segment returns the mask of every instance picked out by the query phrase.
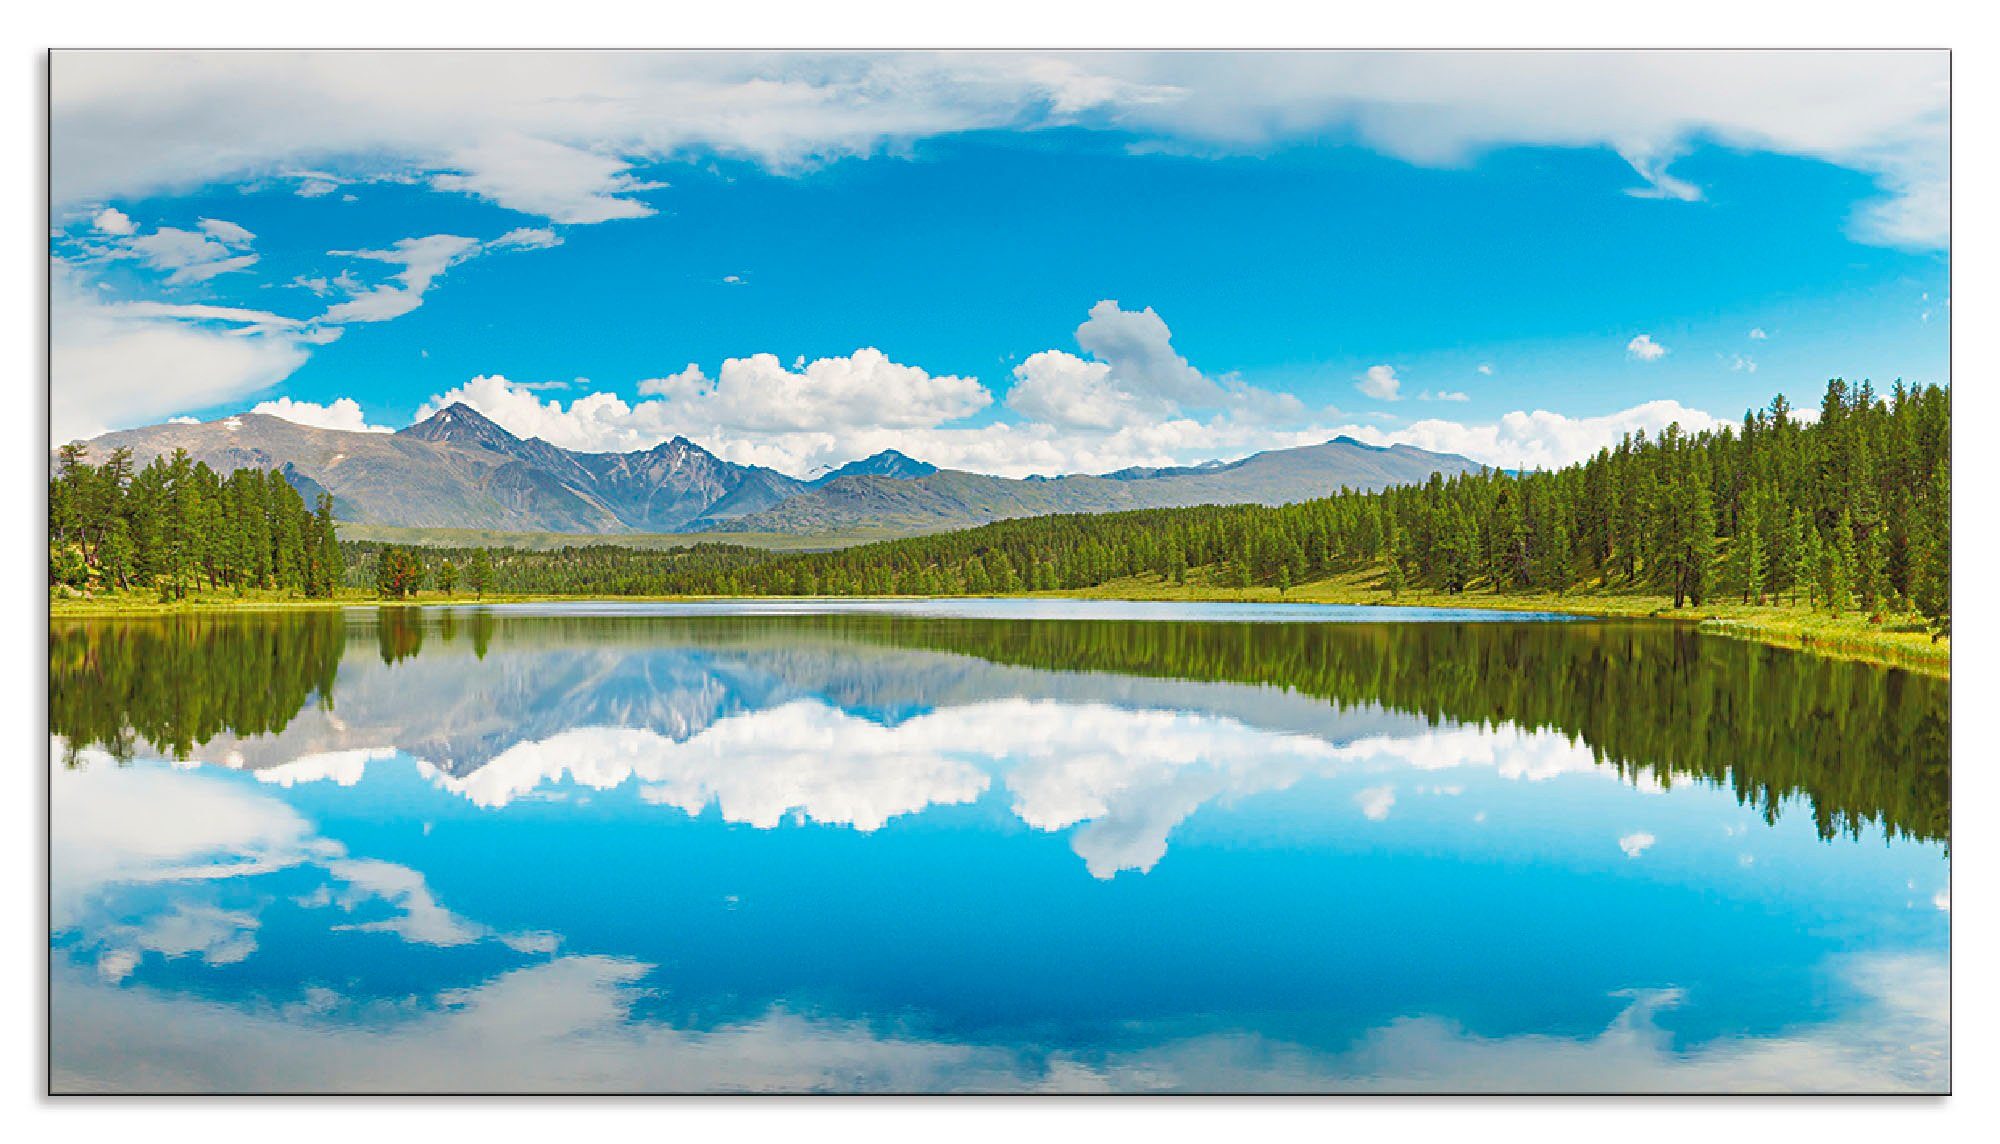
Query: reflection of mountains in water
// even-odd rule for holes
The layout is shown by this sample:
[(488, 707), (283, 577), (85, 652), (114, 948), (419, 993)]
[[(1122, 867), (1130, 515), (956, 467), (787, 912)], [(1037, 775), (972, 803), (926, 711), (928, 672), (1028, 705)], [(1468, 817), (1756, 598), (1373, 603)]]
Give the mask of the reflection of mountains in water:
[(329, 753), (397, 747), (463, 779), (512, 748), (583, 728), (639, 729), (682, 744), (725, 719), (810, 699), (888, 727), (930, 711), (1009, 699), (1192, 713), (1338, 745), (1450, 724), (1551, 730), (1581, 740), (1603, 763), (1722, 783), (1772, 818), (1791, 796), (1807, 799), (1822, 834), (1859, 833), (1866, 824), (1927, 840), (1949, 838), (1949, 683), (1904, 672), (1815, 658), (1662, 625), (1243, 624), (940, 620), (886, 615), (691, 617), (493, 616), (383, 609), (379, 614), (194, 617), (168, 622), (51, 624), (51, 728), (71, 743), (131, 754), (142, 739), (163, 753), (260, 769)]

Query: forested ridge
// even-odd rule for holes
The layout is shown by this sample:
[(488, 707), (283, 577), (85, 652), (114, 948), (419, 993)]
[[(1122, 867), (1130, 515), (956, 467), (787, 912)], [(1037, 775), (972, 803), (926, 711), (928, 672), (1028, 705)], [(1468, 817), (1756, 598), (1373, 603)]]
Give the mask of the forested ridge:
[(1738, 424), (1688, 435), (1673, 424), (1651, 438), (1641, 431), (1582, 463), (1553, 471), (1469, 474), (1371, 493), (1349, 492), (1283, 507), (1217, 506), (1035, 517), (821, 553), (768, 553), (719, 543), (654, 553), (594, 544), (540, 552), (347, 545), (351, 582), (387, 584), (389, 567), (402, 566), (401, 584), (439, 583), (480, 592), (610, 595), (945, 595), (1081, 589), (1140, 574), (1209, 587), (1292, 586), (1361, 567), (1379, 567), (1386, 598), (1416, 586), (1449, 592), (1559, 593), (1585, 587), (1660, 593), (1679, 607), (1722, 598), (1780, 603), (1843, 612), (1922, 614), (1939, 634), (1948, 632), (1950, 605), (1950, 387), (1896, 385), (1887, 396), (1835, 379), (1812, 418), (1801, 418), (1782, 395)]

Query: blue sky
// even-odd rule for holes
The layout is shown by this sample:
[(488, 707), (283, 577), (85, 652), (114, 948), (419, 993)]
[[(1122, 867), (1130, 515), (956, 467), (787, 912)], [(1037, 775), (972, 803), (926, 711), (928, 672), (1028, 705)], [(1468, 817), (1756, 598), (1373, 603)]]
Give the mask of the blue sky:
[[(1620, 59), (1488, 53), (1467, 56), (639, 57), (629, 74), (565, 57), (368, 58), (409, 82), (386, 92), (339, 59), (221, 58), (192, 78), (169, 58), (59, 56), (54, 67), (54, 435), (60, 439), (178, 416), (208, 419), (258, 407), (327, 426), (397, 428), (449, 399), (467, 399), (516, 431), (582, 449), (640, 449), (681, 432), (726, 456), (804, 473), (888, 446), (955, 466), (1013, 474), (1203, 460), (1348, 434), (1456, 451), (1504, 465), (1565, 463), (1633, 428), (1734, 419), (1780, 390), (1807, 406), (1828, 377), (1948, 381), (1949, 266), (1943, 165), (1944, 59), (1667, 54)], [(1872, 89), (1829, 94), (1850, 64), (1869, 64)], [(318, 97), (307, 112), (276, 96), (285, 77)], [(254, 106), (248, 121), (219, 123), (202, 108)], [(156, 84), (162, 106), (136, 110), (129, 93)]]

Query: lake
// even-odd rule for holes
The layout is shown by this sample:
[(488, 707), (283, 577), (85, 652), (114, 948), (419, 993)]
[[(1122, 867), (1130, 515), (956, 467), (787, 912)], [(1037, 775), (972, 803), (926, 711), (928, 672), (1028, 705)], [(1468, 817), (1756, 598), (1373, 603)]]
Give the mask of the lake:
[(1950, 683), (1700, 634), (1678, 625), (1413, 609), (1086, 603), (1039, 600), (352, 609), (50, 623), (50, 1042), (52, 1087), (62, 1092), (1367, 1091), (1946, 1091), (1949, 1087)]

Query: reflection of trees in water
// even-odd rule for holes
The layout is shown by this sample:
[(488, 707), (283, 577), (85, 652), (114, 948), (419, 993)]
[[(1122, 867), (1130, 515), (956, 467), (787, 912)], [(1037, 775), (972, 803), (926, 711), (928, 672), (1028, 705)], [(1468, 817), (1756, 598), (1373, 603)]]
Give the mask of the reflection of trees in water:
[(1773, 821), (1787, 797), (1804, 796), (1822, 836), (1858, 835), (1872, 823), (1893, 835), (1947, 841), (1950, 830), (1950, 683), (1896, 669), (1819, 658), (1745, 641), (1704, 636), (1685, 626), (1664, 624), (1180, 624), (1089, 622), (1058, 625), (915, 621), (873, 616), (884, 639), (974, 654), (989, 660), (1057, 670), (1092, 670), (1274, 685), (1347, 705), (1374, 704), (1444, 722), (1551, 728), (1579, 738), (1623, 774), (1650, 768), (1662, 782), (1686, 776), (1726, 786)]
[[(376, 634), (379, 653), (384, 664), (392, 665), (405, 658), (413, 657), (421, 650), (425, 624), (421, 609), (413, 607), (382, 607), (377, 612)], [(441, 637), (448, 641), (455, 635), (455, 617), (447, 612), (441, 622)]]
[(347, 638), (342, 617), (335, 612), (317, 611), (50, 623), (50, 729), (65, 738), (72, 766), (80, 749), (96, 745), (121, 760), (131, 758), (140, 740), (175, 758), (185, 759), (195, 747), (225, 732), (247, 735), (281, 732), (310, 700), (330, 707), (339, 660)]
[(276, 732), (315, 694), (328, 705), (344, 640), (373, 638), (385, 664), (430, 650), (467, 648), (483, 660), (491, 647), (634, 646), (781, 646), (803, 640), (947, 651), (1016, 666), (1277, 686), (1344, 705), (1373, 704), (1443, 722), (1555, 729), (1580, 739), (1623, 774), (1649, 768), (1663, 783), (1689, 777), (1725, 786), (1773, 820), (1790, 797), (1805, 799), (1823, 837), (1860, 834), (1872, 824), (1895, 836), (1948, 841), (1950, 829), (1950, 683), (1898, 670), (1824, 659), (1662, 624), (1276, 624), (970, 620), (881, 615), (664, 617), (496, 616), (482, 609), (463, 616), (386, 607), (352, 625), (333, 612), (51, 624), (51, 723), (73, 748), (94, 744), (128, 758), (137, 737), (179, 757), (226, 729), (240, 735)]

